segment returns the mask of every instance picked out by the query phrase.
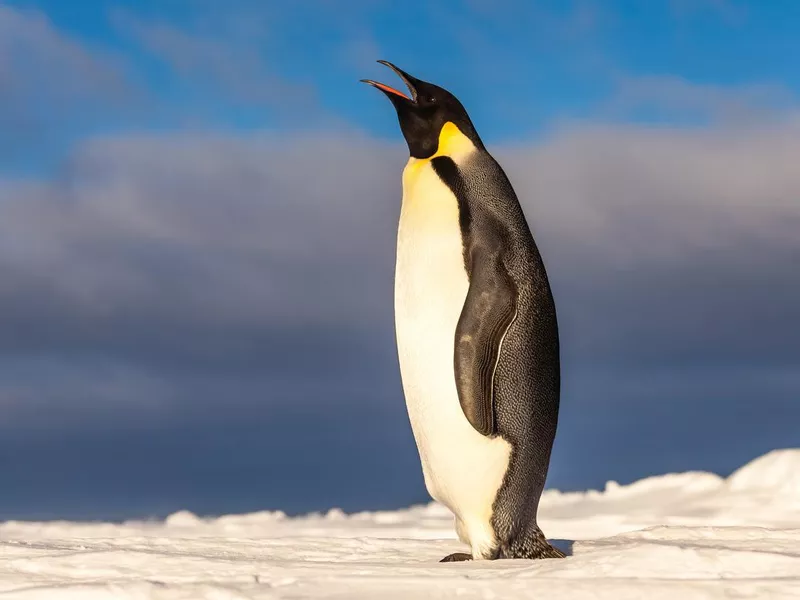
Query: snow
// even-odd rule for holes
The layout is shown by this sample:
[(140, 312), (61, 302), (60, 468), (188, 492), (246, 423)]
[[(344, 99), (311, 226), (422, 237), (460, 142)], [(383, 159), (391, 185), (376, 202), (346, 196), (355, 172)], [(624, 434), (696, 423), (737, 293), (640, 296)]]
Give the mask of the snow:
[(347, 515), (338, 510), (291, 519), (279, 511), (203, 519), (187, 512), (177, 512), (162, 522), (90, 523), (54, 522), (8, 522), (0, 524), (0, 599), (210, 599), (326, 599), (533, 598), (694, 599), (725, 598), (800, 598), (800, 449), (774, 451), (742, 467), (727, 479), (703, 472), (662, 475), (622, 486), (610, 481), (603, 490), (567, 494), (549, 489), (542, 498), (540, 523), (553, 542), (572, 556), (563, 560), (437, 563), (447, 553), (465, 550), (455, 538), (450, 513), (436, 503), (394, 512), (376, 512)]

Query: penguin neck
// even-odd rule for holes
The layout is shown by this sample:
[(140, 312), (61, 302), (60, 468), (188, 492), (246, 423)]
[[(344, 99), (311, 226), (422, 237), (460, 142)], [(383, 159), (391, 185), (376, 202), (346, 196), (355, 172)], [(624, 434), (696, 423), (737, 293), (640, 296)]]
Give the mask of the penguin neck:
[(430, 165), (431, 161), (438, 157), (445, 156), (451, 158), (457, 165), (462, 164), (465, 159), (478, 149), (475, 143), (452, 122), (448, 121), (443, 126), (439, 134), (437, 151), (428, 158), (420, 158), (410, 157), (405, 169), (405, 175), (411, 181), (417, 178), (419, 174), (425, 167)]

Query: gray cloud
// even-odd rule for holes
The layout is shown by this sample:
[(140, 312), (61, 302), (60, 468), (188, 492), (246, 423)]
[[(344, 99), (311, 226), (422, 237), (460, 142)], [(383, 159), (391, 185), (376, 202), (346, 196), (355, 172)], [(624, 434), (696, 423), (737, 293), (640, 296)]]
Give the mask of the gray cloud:
[[(251, 403), (265, 401), (274, 408), (288, 392), (294, 405), (312, 402), (325, 393), (338, 395), (343, 403), (365, 382), (387, 372), (392, 347), (374, 349), (374, 328), (390, 314), (392, 230), (397, 205), (387, 184), (402, 163), (402, 152), (364, 138), (233, 138), (190, 136), (98, 139), (79, 148), (55, 180), (34, 184), (0, 186), (0, 304), (1, 354), (20, 365), (0, 393), (9, 426), (20, 419), (30, 424), (54, 419), (70, 426), (98, 412), (129, 420), (133, 406), (146, 418), (215, 402), (243, 410)], [(354, 164), (359, 156), (364, 177), (342, 177)], [(357, 373), (364, 363), (371, 365), (369, 378)], [(60, 410), (43, 410), (48, 403)]]
[[(577, 360), (693, 364), (731, 361), (742, 364), (782, 361), (797, 365), (800, 354), (796, 341), (800, 319), (800, 281), (792, 275), (800, 250), (796, 233), (800, 224), (800, 178), (791, 167), (797, 127), (791, 122), (761, 129), (677, 131), (629, 127), (579, 130), (563, 135), (528, 157), (509, 157), (509, 168), (522, 185), (531, 180), (530, 197), (551, 200), (540, 208), (539, 235), (553, 250), (553, 261), (566, 263), (553, 274), (560, 285)], [(530, 164), (538, 167), (533, 175), (524, 175)], [(531, 217), (536, 228), (536, 207), (531, 205)]]
[[(188, 321), (213, 315), (216, 322), (229, 326), (250, 325), (255, 317), (293, 325), (333, 321), (345, 305), (360, 313), (369, 309), (356, 287), (364, 285), (354, 267), (374, 268), (369, 262), (359, 262), (361, 253), (377, 247), (386, 251), (393, 207), (383, 181), (391, 180), (391, 151), (379, 143), (359, 138), (233, 138), (188, 136), (99, 139), (83, 145), (58, 179), (41, 185), (7, 186), (3, 191), (3, 267), (15, 272), (16, 285), (4, 281), (5, 294), (44, 285), (56, 303), (80, 315), (115, 318), (121, 312)], [(341, 177), (355, 161), (342, 147), (362, 158), (363, 177)], [(325, 287), (341, 280), (353, 279), (352, 286)], [(319, 305), (318, 292), (329, 294), (327, 305)]]
[[(344, 396), (359, 382), (365, 364), (375, 377), (395, 377), (391, 314), (393, 251), (403, 153), (399, 143), (390, 146), (359, 135), (332, 134), (303, 137), (147, 136), (94, 139), (78, 148), (56, 179), (37, 183), (0, 185), (0, 329), (0, 351), (21, 366), (13, 385), (0, 392), (5, 408), (53, 396), (44, 386), (60, 385), (57, 402), (69, 405), (70, 386), (79, 380), (92, 389), (74, 393), (75, 411), (104, 402), (104, 384), (141, 390), (108, 395), (134, 405), (142, 395), (167, 407), (204, 394), (182, 393), (211, 372), (222, 382), (248, 381), (252, 392), (225, 403), (244, 406), (271, 387), (289, 389), (293, 379), (313, 377)], [(721, 365), (792, 369), (800, 362), (796, 339), (800, 308), (800, 285), (792, 274), (800, 254), (798, 240), (800, 180), (792, 164), (799, 150), (795, 125), (790, 122), (774, 128), (677, 131), (614, 126), (565, 130), (539, 146), (496, 149), (519, 192), (550, 269), (560, 307), (567, 377), (592, 369), (642, 369), (643, 373)], [(25, 361), (45, 366), (42, 382), (23, 377)], [(201, 400), (210, 407), (227, 395), (222, 390)]]

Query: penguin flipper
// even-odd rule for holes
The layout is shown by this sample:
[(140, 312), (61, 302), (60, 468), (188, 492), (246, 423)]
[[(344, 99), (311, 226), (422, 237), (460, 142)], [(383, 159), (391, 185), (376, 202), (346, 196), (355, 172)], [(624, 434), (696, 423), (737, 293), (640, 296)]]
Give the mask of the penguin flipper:
[(479, 246), (472, 248), (470, 285), (456, 330), (455, 341), (455, 375), (459, 400), (463, 411), (471, 425), (484, 436), (491, 436), (497, 432), (494, 414), (494, 377), (503, 339), (516, 315), (516, 287), (497, 254)]

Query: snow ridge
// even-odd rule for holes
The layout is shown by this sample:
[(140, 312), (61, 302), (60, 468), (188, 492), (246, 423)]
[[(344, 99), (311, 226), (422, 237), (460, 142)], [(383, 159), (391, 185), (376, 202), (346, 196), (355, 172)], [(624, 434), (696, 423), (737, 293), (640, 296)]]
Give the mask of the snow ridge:
[(132, 521), (124, 523), (0, 522), (0, 597), (28, 599), (139, 599), (346, 598), (359, 599), (442, 598), (680, 598), (684, 600), (731, 597), (800, 598), (800, 449), (775, 450), (745, 465), (727, 478), (700, 471), (651, 477), (624, 486), (610, 481), (604, 489), (569, 494), (549, 489), (542, 498), (541, 521), (544, 531), (572, 556), (565, 560), (509, 561), (439, 564), (438, 558), (462, 549), (454, 534), (450, 512), (434, 503), (398, 511), (345, 514), (338, 509), (291, 519), (278, 510), (205, 519), (183, 510), (157, 522)]

